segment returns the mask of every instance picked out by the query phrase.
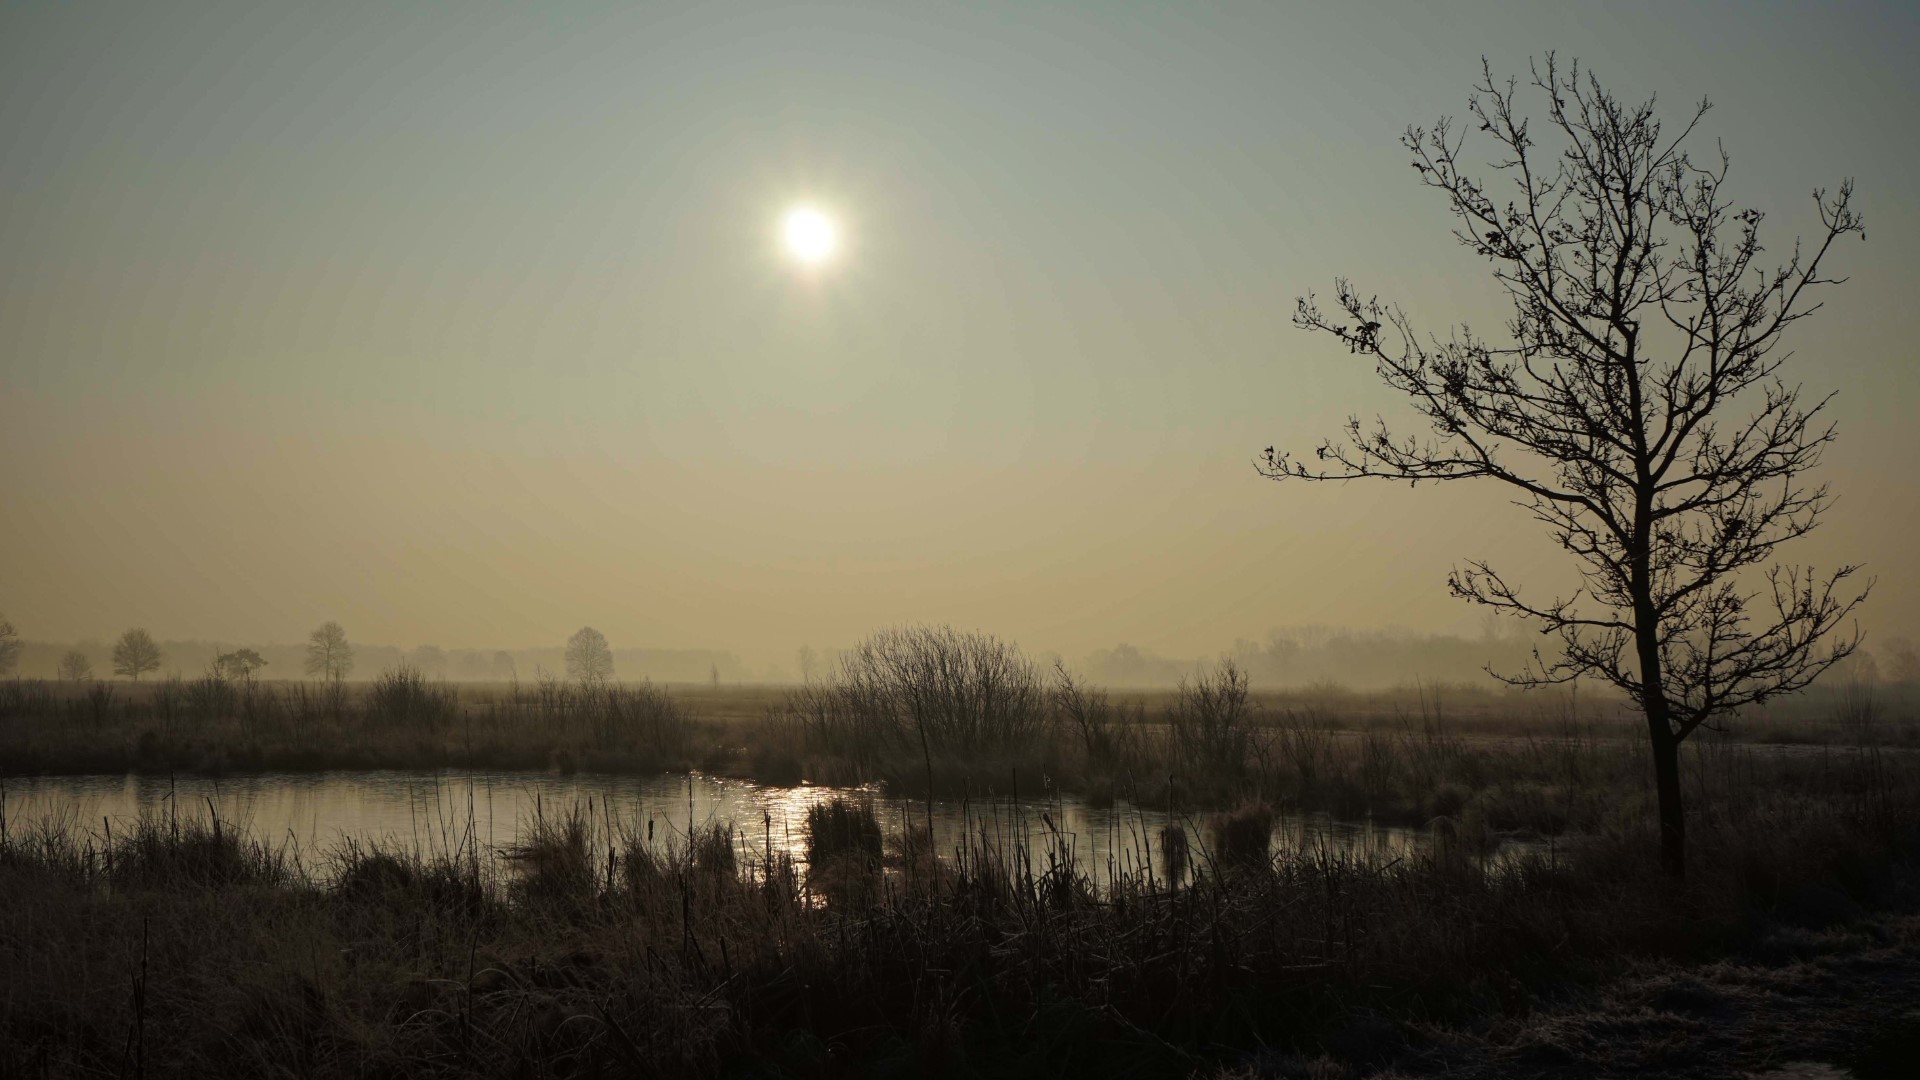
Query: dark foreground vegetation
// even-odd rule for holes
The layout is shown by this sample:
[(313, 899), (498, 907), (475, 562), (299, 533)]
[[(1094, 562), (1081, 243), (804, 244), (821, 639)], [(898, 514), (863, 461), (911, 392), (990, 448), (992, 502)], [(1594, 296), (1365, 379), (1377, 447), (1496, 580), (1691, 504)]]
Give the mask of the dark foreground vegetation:
[[(425, 853), (351, 844), (326, 853), (296, 851), (184, 809), (132, 825), (6, 821), (0, 844), (0, 1076), (1246, 1075), (1250, 1076), (1591, 1075), (1598, 1069), (1718, 1075), (1789, 1053), (1852, 1064), (1871, 1077), (1875, 1055), (1897, 1052), (1920, 962), (1920, 869), (1920, 774), (1906, 756), (1865, 749), (1836, 756), (1798, 787), (1756, 782), (1730, 759), (1694, 768), (1695, 858), (1684, 884), (1661, 872), (1646, 803), (1627, 798), (1599, 828), (1546, 852), (1484, 861), (1439, 823), (1424, 855), (1381, 863), (1309, 851), (1271, 851), (1261, 806), (1214, 818), (1193, 851), (1146, 836), (1135, 867), (1079, 866), (1063, 842), (1032, 858), (997, 825), (885, 843), (870, 804), (829, 802), (810, 815), (807, 858), (772, 857), (725, 825), (660, 838), (578, 811), (549, 817), (498, 861), (469, 843)], [(1810, 1010), (1779, 1031), (1755, 1019), (1761, 1008)], [(1191, 862), (1192, 876), (1170, 886), (1169, 862)], [(1737, 967), (1747, 991), (1722, 987)]]

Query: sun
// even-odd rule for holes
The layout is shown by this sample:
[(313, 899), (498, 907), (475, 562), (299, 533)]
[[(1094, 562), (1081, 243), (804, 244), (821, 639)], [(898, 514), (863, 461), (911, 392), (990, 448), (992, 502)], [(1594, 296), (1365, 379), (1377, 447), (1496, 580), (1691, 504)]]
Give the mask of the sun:
[(782, 237), (788, 254), (802, 265), (817, 266), (829, 260), (839, 247), (839, 231), (835, 222), (823, 212), (810, 206), (799, 206), (788, 211), (782, 222)]

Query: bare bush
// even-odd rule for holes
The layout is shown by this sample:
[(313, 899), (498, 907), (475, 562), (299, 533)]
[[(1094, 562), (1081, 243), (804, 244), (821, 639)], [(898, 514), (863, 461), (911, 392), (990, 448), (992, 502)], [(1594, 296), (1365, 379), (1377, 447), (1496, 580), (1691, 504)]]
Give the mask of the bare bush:
[(1014, 644), (985, 633), (962, 633), (944, 626), (898, 628), (881, 631), (841, 656), (839, 666), (823, 682), (790, 694), (788, 709), (806, 724), (810, 737), (853, 758), (871, 761), (890, 751), (971, 755), (1021, 749), (1038, 741), (1047, 732), (1047, 693), (1033, 665)]
[(405, 664), (383, 672), (374, 682), (367, 699), (367, 716), (370, 721), (396, 727), (414, 727), (433, 730), (449, 724), (458, 711), (455, 693), (444, 684), (431, 683), (419, 669)]
[(1079, 738), (1089, 761), (1098, 764), (1108, 763), (1115, 755), (1114, 710), (1105, 691), (1088, 686), (1083, 680), (1076, 679), (1061, 662), (1056, 661), (1051, 696), (1056, 723)]
[(1189, 772), (1225, 776), (1240, 776), (1246, 769), (1258, 707), (1251, 699), (1247, 675), (1230, 659), (1222, 659), (1213, 672), (1182, 681), (1165, 715), (1178, 766)]

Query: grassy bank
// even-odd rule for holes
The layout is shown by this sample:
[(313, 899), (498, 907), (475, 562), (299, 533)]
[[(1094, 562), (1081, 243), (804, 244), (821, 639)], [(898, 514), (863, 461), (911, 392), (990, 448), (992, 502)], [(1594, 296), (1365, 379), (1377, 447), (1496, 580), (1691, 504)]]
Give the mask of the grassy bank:
[(1920, 776), (1895, 758), (1851, 756), (1817, 792), (1734, 782), (1695, 812), (1693, 872), (1683, 886), (1659, 875), (1648, 820), (1627, 804), (1590, 836), (1549, 856), (1484, 864), (1453, 844), (1390, 865), (1265, 849), (1230, 815), (1205, 832), (1193, 885), (1169, 889), (1163, 850), (1136, 873), (1078, 866), (1064, 844), (1033, 860), (985, 832), (881, 845), (866, 808), (848, 803), (815, 815), (809, 861), (756, 858), (714, 833), (667, 841), (580, 814), (555, 816), (498, 864), (468, 846), (430, 854), (349, 845), (330, 852), (297, 851), (185, 813), (109, 833), (70, 822), (7, 822), (0, 850), (0, 1075), (759, 1075), (1176, 1075), (1213, 1072), (1330, 1077), (1445, 1072), (1462, 1033), (1523, 1024), (1635, 964), (1743, 956), (1792, 963), (1792, 934), (1853, 926), (1869, 911), (1912, 903), (1920, 832)]

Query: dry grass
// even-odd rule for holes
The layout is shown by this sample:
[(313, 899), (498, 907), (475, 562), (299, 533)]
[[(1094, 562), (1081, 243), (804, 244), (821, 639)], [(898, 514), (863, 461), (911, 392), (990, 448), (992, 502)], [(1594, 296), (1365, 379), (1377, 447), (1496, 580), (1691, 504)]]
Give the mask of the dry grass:
[(645, 772), (713, 765), (729, 757), (716, 725), (692, 714), (676, 696), (650, 684), (584, 687), (548, 679), (523, 684), (458, 686), (429, 680), (403, 667), (366, 684), (237, 682), (212, 678), (162, 681), (137, 687), (45, 683), (20, 680), (0, 683), (0, 775), (63, 773), (311, 771), (367, 768), (434, 769), (452, 766), (572, 771)]
[[(1793, 935), (1837, 932), (1914, 893), (1920, 775), (1904, 757), (1857, 752), (1784, 786), (1763, 783), (1732, 753), (1698, 760), (1692, 876), (1678, 888), (1657, 872), (1648, 819), (1627, 801), (1600, 828), (1539, 855), (1490, 863), (1452, 849), (1384, 864), (1320, 852), (1266, 851), (1255, 807), (1221, 819), (1188, 886), (1149, 871), (1083, 868), (1047, 816), (976, 815), (965, 836), (929, 836), (920, 825), (876, 861), (873, 810), (857, 801), (819, 812), (812, 872), (756, 849), (724, 823), (689, 836), (655, 836), (575, 810), (544, 809), (504, 863), (485, 861), (468, 841), (435, 855), (350, 844), (323, 856), (259, 842), (234, 825), (186, 812), (108, 835), (75, 822), (5, 823), (0, 852), (0, 1075), (309, 1075), (822, 1075), (933, 1070), (1001, 1075), (1168, 1075), (1225, 1066), (1278, 1076), (1297, 1065), (1357, 1076), (1372, 1070), (1418, 1071), (1458, 1024), (1513, 1024), (1623, 964), (1674, 963), (1792, 946)], [(1543, 1027), (1527, 1038), (1582, 1054), (1580, 1037)], [(1027, 831), (1048, 839), (1037, 853), (1019, 839)], [(814, 875), (853, 864), (837, 882)]]

